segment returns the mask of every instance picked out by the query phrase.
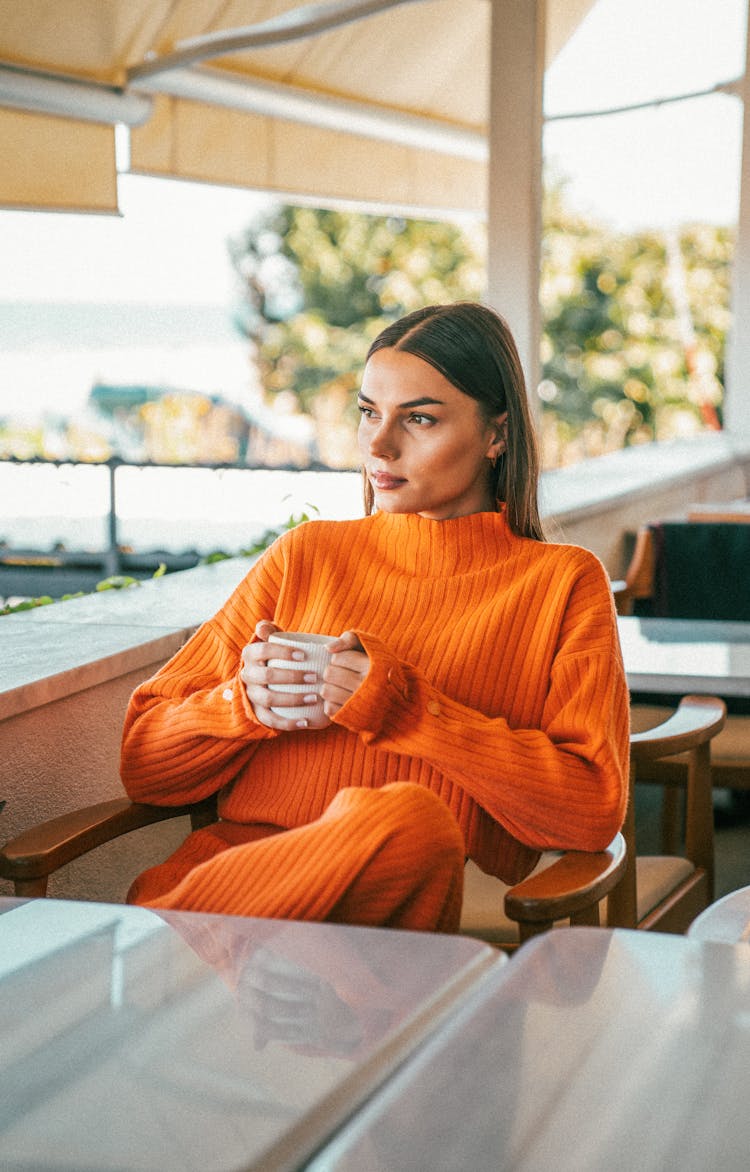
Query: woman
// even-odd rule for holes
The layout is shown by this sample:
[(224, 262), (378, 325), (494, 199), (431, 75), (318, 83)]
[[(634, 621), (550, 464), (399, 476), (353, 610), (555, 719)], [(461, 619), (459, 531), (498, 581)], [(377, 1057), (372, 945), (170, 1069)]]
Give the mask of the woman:
[[(507, 324), (478, 303), (422, 308), (384, 329), (370, 349), (358, 398), (367, 516), (354, 522), (311, 521), (283, 535), (264, 553), (225, 605), (162, 670), (135, 691), (125, 720), (122, 778), (131, 798), (164, 805), (196, 801), (218, 791), (220, 823), (192, 834), (170, 859), (137, 879), (129, 898), (153, 906), (288, 918), (328, 920), (450, 931), (458, 927), (464, 858), (510, 883), (521, 880), (545, 848), (600, 850), (610, 841), (623, 820), (628, 762), (628, 701), (609, 582), (600, 562), (587, 550), (544, 542), (537, 507), (538, 462), (520, 362)], [(319, 719), (280, 716), (300, 698), (274, 689), (300, 677), (268, 661), (295, 657), (295, 650), (266, 641), (276, 629), (340, 634), (321, 687), (326, 709)]]

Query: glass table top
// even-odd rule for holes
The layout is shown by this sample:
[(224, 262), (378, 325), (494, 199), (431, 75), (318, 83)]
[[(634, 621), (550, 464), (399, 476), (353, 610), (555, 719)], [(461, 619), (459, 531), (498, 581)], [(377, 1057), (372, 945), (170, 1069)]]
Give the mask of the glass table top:
[(475, 983), (505, 959), (482, 943), (464, 938), (360, 928), (152, 911), (140, 908), (49, 900), (0, 900), (0, 1161), (4, 1169), (107, 1169), (210, 1170), (295, 1168), (437, 1026)]

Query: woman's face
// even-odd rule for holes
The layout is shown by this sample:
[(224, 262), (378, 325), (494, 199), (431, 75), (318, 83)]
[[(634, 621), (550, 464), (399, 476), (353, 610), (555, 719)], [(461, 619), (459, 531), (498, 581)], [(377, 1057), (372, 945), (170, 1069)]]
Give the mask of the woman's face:
[(496, 508), (489, 486), (489, 461), (505, 449), (501, 434), (505, 414), (487, 423), (476, 401), (459, 390), (429, 363), (404, 351), (385, 349), (376, 351), (366, 364), (358, 404), (361, 414), (358, 437), (361, 456), (377, 510), (394, 513), (417, 513), (429, 519), (441, 520)]

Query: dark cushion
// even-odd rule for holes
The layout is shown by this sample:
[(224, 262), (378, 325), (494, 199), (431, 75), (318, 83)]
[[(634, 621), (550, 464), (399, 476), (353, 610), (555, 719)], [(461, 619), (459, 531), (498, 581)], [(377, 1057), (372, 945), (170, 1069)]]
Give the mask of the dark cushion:
[(652, 525), (655, 549), (655, 587), (653, 597), (636, 602), (634, 612), (642, 616), (735, 621), (750, 621), (750, 523), (666, 522)]

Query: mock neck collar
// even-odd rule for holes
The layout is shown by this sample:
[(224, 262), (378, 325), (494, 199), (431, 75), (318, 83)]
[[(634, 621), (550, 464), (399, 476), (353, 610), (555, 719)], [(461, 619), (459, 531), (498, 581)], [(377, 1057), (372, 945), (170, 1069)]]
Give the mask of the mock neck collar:
[(444, 520), (432, 520), (413, 513), (396, 514), (377, 512), (369, 519), (389, 561), (408, 572), (432, 576), (440, 576), (481, 571), (506, 556), (515, 537), (510, 530), (504, 512), (481, 512)]

